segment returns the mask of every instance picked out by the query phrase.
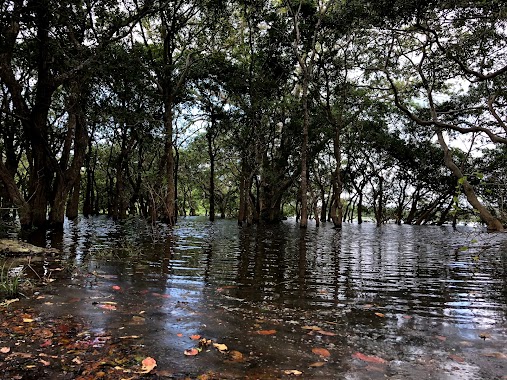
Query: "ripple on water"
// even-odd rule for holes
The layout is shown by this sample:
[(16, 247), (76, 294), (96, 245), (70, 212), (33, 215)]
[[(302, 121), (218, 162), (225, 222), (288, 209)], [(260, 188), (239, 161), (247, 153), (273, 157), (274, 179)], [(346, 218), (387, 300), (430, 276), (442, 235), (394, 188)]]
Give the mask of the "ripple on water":
[(453, 228), (430, 226), (387, 225), (377, 229), (372, 223), (344, 225), (343, 230), (335, 230), (329, 225), (302, 230), (291, 220), (276, 226), (239, 228), (234, 221), (222, 220), (212, 223), (200, 218), (181, 218), (175, 228), (156, 226), (155, 230), (145, 222), (134, 219), (118, 225), (105, 218), (81, 219), (77, 224), (68, 222), (60, 243), (54, 235), (52, 244), (60, 245), (71, 259), (85, 264), (104, 250), (122, 247), (134, 247), (142, 253), (107, 263), (116, 268), (111, 270), (125, 274), (124, 281), (163, 283), (170, 287), (189, 286), (195, 289), (230, 287), (230, 296), (255, 303), (268, 300), (275, 306), (330, 310), (347, 304), (355, 307), (370, 304), (387, 313), (426, 317), (463, 325), (478, 323), (490, 325), (505, 319), (507, 299), (507, 238), (500, 234), (486, 234), (468, 227), (463, 227), (454, 232)]

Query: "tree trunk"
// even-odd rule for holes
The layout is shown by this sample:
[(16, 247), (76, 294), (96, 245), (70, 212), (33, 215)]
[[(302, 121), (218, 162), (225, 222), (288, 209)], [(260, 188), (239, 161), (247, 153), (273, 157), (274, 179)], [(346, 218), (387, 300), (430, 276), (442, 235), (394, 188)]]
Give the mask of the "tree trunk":
[(79, 172), (78, 178), (77, 178), (75, 183), (68, 201), (66, 212), (66, 215), (68, 219), (73, 220), (77, 218), (78, 217), (79, 209), (80, 190), (81, 186), (81, 175)]
[(491, 214), (487, 208), (480, 202), (476, 194), (472, 185), (467, 180), (459, 168), (454, 162), (452, 156), (444, 139), (442, 130), (438, 129), (437, 132), (438, 141), (444, 152), (444, 161), (446, 165), (451, 171), (462, 185), (463, 191), (470, 205), (479, 212), (480, 217), (490, 231), (504, 231), (504, 228), (501, 222)]
[(164, 88), (165, 93), (164, 96), (164, 116), (165, 138), (165, 152), (164, 150), (166, 164), (165, 171), (165, 175), (167, 182), (167, 192), (165, 200), (165, 213), (164, 220), (169, 225), (174, 225), (177, 219), (176, 212), (176, 202), (175, 197), (176, 193), (175, 186), (175, 173), (173, 139), (173, 101), (171, 92), (171, 88)]
[(308, 87), (309, 83), (308, 73), (304, 73), (303, 94), (303, 100), (302, 98), (304, 116), (301, 149), (301, 182), (300, 186), (301, 196), (301, 211), (300, 228), (307, 228), (308, 220), (308, 202), (307, 187), (308, 189), (307, 181), (308, 173), (307, 164), (308, 144), (309, 122), (308, 97)]
[(216, 118), (212, 110), (211, 115), (211, 130), (208, 129), (206, 133), (208, 152), (210, 168), (209, 187), (210, 187), (209, 202), (210, 209), (209, 220), (213, 222), (215, 219), (215, 156), (213, 146), (213, 140), (214, 138)]
[(339, 125), (335, 125), (335, 132), (333, 142), (333, 149), (336, 162), (336, 167), (332, 177), (333, 191), (333, 198), (331, 210), (331, 218), (333, 222), (335, 228), (342, 228), (343, 218), (343, 207), (341, 201), (341, 196), (343, 184), (342, 185), (341, 170), (341, 128)]

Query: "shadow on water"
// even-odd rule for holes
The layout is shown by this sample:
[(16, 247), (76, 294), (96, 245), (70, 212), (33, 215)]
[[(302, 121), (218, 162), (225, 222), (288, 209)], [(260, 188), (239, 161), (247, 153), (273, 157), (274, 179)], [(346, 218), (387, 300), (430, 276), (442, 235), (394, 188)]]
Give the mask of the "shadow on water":
[[(37, 306), (44, 313), (53, 315), (69, 313), (88, 319), (95, 329), (142, 336), (141, 342), (162, 367), (175, 373), (195, 375), (213, 368), (225, 378), (280, 378), (287, 369), (300, 369), (306, 378), (339, 379), (421, 378), (442, 379), (479, 379), (500, 378), (507, 375), (507, 362), (500, 354), (506, 354), (507, 278), (507, 237), (501, 234), (486, 234), (470, 227), (462, 227), (455, 231), (448, 227), (392, 225), (377, 228), (372, 224), (346, 224), (341, 231), (324, 226), (302, 230), (291, 220), (276, 226), (239, 228), (234, 221), (221, 220), (211, 224), (201, 218), (184, 218), (172, 229), (159, 225), (155, 228), (136, 218), (119, 224), (100, 217), (65, 223), (65, 230), (31, 237), (31, 242), (62, 249), (62, 261), (42, 261), (38, 270), (60, 278), (44, 289), (44, 302)], [(222, 354), (211, 352), (188, 358), (182, 354), (195, 343), (187, 337), (198, 334), (242, 353), (245, 360), (225, 363)], [(325, 358), (311, 351), (316, 348), (325, 348), (331, 355)], [(114, 301), (116, 310), (106, 310), (99, 306)], [(64, 266), (71, 267), (73, 271), (59, 271)]]

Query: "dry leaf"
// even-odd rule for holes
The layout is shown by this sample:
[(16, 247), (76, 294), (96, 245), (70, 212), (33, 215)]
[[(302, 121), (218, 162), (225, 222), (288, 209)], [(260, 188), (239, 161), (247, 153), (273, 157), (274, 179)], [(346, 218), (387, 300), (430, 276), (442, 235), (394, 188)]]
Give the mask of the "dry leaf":
[(484, 354), (482, 355), (486, 357), (491, 357), (499, 359), (507, 359), (507, 355), (503, 353), (499, 352), (494, 352), (490, 353)]
[(220, 351), (223, 352), (223, 351), (227, 351), (228, 349), (228, 347), (224, 344), (215, 343), (212, 345)]
[(297, 376), (302, 375), (303, 372), (302, 372), (298, 370), (286, 370), (285, 369), (284, 374), (289, 375), (293, 375)]
[(320, 331), (317, 331), (317, 333), (322, 335), (329, 336), (336, 336), (337, 334), (335, 333), (322, 330), (318, 330)]
[(141, 372), (144, 373), (148, 373), (152, 371), (157, 365), (156, 361), (152, 357), (148, 357), (144, 359), (141, 364), (142, 364)]
[(235, 362), (241, 362), (244, 358), (243, 354), (241, 352), (233, 350), (229, 352), (229, 360)]
[(318, 331), (322, 329), (321, 328), (317, 326), (303, 326), (302, 329), (314, 331)]
[(30, 323), (34, 321), (33, 319), (29, 318), (23, 318), (23, 322), (26, 323)]
[(379, 312), (375, 312), (375, 315), (379, 317), (384, 318), (385, 316), (385, 314)]
[(121, 290), (121, 287), (117, 285), (116, 285), (112, 286), (113, 291), (114, 290), (118, 290), (117, 291)]
[(178, 338), (179, 337), (183, 337), (183, 334), (181, 333), (177, 333)]
[(260, 335), (272, 335), (276, 334), (276, 330), (262, 330), (255, 332)]
[(382, 364), (386, 363), (386, 360), (379, 357), (365, 355), (359, 352), (357, 352), (352, 355), (352, 356), (363, 361), (371, 363)]
[(459, 363), (463, 363), (465, 360), (464, 358), (457, 355), (451, 354), (447, 356), (449, 357), (449, 358)]
[(327, 363), (323, 362), (316, 362), (311, 364), (308, 366), (314, 368), (325, 366), (324, 365)]
[(46, 361), (42, 359), (40, 359), (40, 362), (45, 366), (49, 366), (50, 364), (50, 362), (48, 361)]
[(82, 360), (78, 357), (76, 357), (71, 361), (74, 363), (78, 365), (81, 365), (82, 364)]
[(190, 339), (194, 340), (198, 340), (202, 337), (200, 335), (196, 334), (195, 335), (191, 335), (190, 338)]
[(323, 357), (328, 357), (330, 356), (330, 352), (327, 349), (323, 348), (313, 348), (312, 351), (315, 354), (319, 355)]
[(192, 349), (188, 349), (184, 351), (184, 355), (189, 356), (194, 356), (198, 354), (199, 352), (199, 350), (195, 348), (190, 348)]
[(1, 348), (0, 349), (0, 353), (4, 353), (5, 354), (10, 352), (11, 350), (11, 348), (9, 347), (3, 347)]

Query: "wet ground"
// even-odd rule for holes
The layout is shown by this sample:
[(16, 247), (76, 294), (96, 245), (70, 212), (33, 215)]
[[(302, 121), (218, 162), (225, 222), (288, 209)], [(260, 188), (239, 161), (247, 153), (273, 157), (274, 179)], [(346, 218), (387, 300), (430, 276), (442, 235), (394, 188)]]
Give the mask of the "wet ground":
[[(53, 355), (58, 367), (43, 363), (29, 364), (31, 357), (23, 362), (24, 372), (15, 372), (18, 378), (72, 379), (78, 377), (75, 358), (84, 355), (82, 341), (94, 349), (87, 350), (100, 367), (107, 356), (126, 358), (116, 362), (115, 378), (281, 379), (294, 377), (314, 379), (507, 379), (507, 234), (485, 234), (479, 229), (462, 226), (456, 231), (449, 227), (389, 225), (378, 228), (371, 224), (347, 225), (340, 231), (324, 226), (303, 231), (292, 221), (270, 228), (253, 227), (239, 228), (234, 221), (207, 222), (198, 218), (181, 219), (175, 229), (155, 228), (135, 219), (118, 225), (103, 217), (67, 224), (64, 232), (31, 237), (31, 242), (62, 249), (62, 256), (33, 259), (24, 271), (27, 277), (45, 280), (46, 284), (24, 299), (4, 307), (7, 316), (23, 309), (25, 314), (11, 316), (19, 319), (37, 316), (32, 330), (39, 340), (30, 342), (37, 352)], [(14, 346), (4, 355), (3, 371), (13, 370), (5, 360), (14, 350), (24, 348), (19, 335), (0, 334), (0, 347)], [(156, 360), (157, 366), (146, 375), (135, 370), (148, 355)], [(87, 372), (80, 366), (79, 378), (98, 378), (97, 370)], [(44, 336), (44, 323), (56, 328), (50, 340)], [(112, 370), (99, 372), (105, 379)], [(63, 344), (56, 344), (63, 335), (66, 339)]]

